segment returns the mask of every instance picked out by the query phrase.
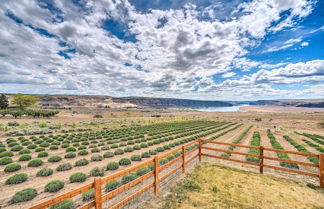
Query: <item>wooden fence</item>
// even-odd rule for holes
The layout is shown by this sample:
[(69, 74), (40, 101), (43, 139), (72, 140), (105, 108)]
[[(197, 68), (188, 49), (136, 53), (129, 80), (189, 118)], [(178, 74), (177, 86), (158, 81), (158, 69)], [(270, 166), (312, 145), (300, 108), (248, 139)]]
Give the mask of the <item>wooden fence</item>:
[[(44, 209), (80, 194), (94, 188), (94, 199), (79, 207), (81, 209), (87, 209), (95, 207), (97, 209), (103, 209), (103, 203), (130, 188), (147, 179), (153, 175), (155, 180), (137, 191), (133, 194), (114, 205), (110, 207), (114, 209), (122, 207), (143, 193), (154, 187), (154, 194), (157, 195), (159, 191), (159, 183), (163, 181), (168, 177), (180, 169), (182, 169), (182, 173), (186, 173), (186, 165), (197, 157), (201, 162), (202, 156), (232, 161), (240, 163), (258, 166), (261, 174), (263, 173), (263, 168), (268, 168), (310, 176), (319, 178), (319, 185), (324, 188), (324, 154), (315, 154), (298, 152), (285, 150), (268, 148), (260, 146), (251, 146), (236, 144), (233, 144), (199, 139), (188, 143), (181, 147), (172, 150), (164, 154), (156, 156), (149, 160), (103, 178), (96, 178), (94, 182), (64, 194), (31, 207), (30, 209)], [(138, 178), (130, 182), (125, 184), (114, 190), (103, 195), (102, 192), (102, 185), (103, 185), (110, 181), (121, 177), (132, 172), (149, 165), (150, 164), (154, 164), (153, 170)], [(270, 157), (265, 155), (265, 151), (279, 152), (304, 156), (309, 157), (319, 157), (319, 164), (309, 163), (298, 161)], [(291, 163), (318, 168), (318, 172), (314, 173), (279, 167), (265, 164), (264, 159), (269, 160)], [(203, 150), (209, 150), (218, 152), (222, 152), (247, 156), (254, 157), (259, 159), (259, 163), (246, 161), (203, 153)], [(208, 147), (207, 144), (223, 145), (227, 146), (240, 147), (252, 149), (258, 149), (261, 155), (257, 155), (248, 153), (216, 148)], [(178, 151), (182, 151), (181, 156), (175, 158), (163, 165), (159, 165), (159, 160), (171, 155)], [(181, 165), (176, 167), (160, 177), (159, 174), (162, 170), (179, 161), (181, 160)], [(195, 144), (199, 145), (189, 151), (186, 151), (186, 148)], [(191, 155), (193, 155), (188, 159), (185, 157)], [(193, 153), (199, 151), (195, 154)]]

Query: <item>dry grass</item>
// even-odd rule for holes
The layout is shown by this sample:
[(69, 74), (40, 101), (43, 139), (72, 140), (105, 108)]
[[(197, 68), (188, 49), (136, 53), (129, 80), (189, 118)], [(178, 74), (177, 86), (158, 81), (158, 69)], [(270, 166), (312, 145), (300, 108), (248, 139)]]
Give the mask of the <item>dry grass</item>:
[(204, 164), (200, 166), (197, 166), (193, 172), (187, 176), (185, 180), (179, 183), (173, 188), (169, 194), (161, 195), (165, 197), (156, 198), (147, 208), (182, 209), (198, 208), (201, 209), (224, 209), (229, 208), (252, 209), (288, 209), (292, 208), (297, 209), (317, 209), (324, 208), (324, 190), (319, 188), (313, 188), (291, 181), (250, 172), (222, 166), (208, 164)]

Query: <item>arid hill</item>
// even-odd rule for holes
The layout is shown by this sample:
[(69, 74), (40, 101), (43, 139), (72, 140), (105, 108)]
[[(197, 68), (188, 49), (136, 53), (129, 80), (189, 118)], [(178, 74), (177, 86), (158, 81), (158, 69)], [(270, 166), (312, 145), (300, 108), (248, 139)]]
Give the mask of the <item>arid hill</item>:
[(135, 107), (140, 108), (144, 107), (159, 108), (188, 108), (211, 107), (218, 107), (233, 106), (233, 104), (229, 102), (221, 101), (213, 101), (193, 100), (183, 99), (161, 98), (135, 97), (121, 97), (99, 96), (77, 95), (36, 95), (40, 100), (40, 105), (47, 107), (69, 107), (84, 106), (88, 107), (117, 108), (122, 108)]

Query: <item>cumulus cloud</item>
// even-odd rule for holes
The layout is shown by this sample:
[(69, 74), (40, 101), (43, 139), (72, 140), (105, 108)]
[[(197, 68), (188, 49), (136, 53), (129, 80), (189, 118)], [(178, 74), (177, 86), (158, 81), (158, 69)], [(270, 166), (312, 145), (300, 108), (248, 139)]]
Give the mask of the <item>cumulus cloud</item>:
[[(306, 17), (312, 10), (312, 1), (304, 0), (291, 0), (287, 1), (273, 0), (256, 0), (243, 3), (235, 2), (231, 15), (221, 20), (215, 11), (220, 5), (199, 10), (196, 5), (189, 3), (182, 7), (174, 7), (162, 10), (152, 9), (146, 12), (140, 12), (129, 1), (103, 1), (83, 1), (78, 4), (64, 0), (55, 0), (50, 7), (35, 0), (20, 0), (16, 1), (5, 1), (0, 6), (0, 74), (6, 75), (0, 79), (0, 88), (7, 92), (28, 91), (32, 93), (91, 93), (118, 96), (131, 95), (146, 96), (181, 95), (192, 98), (191, 91), (210, 92), (214, 89), (221, 90), (224, 99), (233, 90), (233, 86), (245, 84), (255, 91), (258, 85), (266, 85), (270, 82), (281, 82), (284, 72), (276, 75), (271, 71), (261, 70), (253, 75), (237, 80), (226, 80), (221, 84), (215, 85), (212, 77), (217, 74), (228, 79), (236, 74), (230, 70), (237, 69), (246, 72), (255, 67), (269, 69), (284, 66), (279, 63), (272, 66), (246, 58), (248, 50), (259, 45), (267, 33), (276, 31), (295, 25), (299, 19)], [(314, 70), (312, 75), (298, 77), (298, 70), (285, 78), (289, 80), (311, 78), (321, 76), (316, 67), (304, 68), (295, 63), (295, 68), (304, 71)], [(118, 34), (111, 30), (111, 25), (106, 26), (107, 20), (113, 21), (115, 27), (120, 30)], [(301, 42), (296, 40), (287, 40), (284, 47)], [(286, 11), (290, 11), (283, 19), (280, 15)], [(200, 98), (207, 98), (206, 93), (201, 93)], [(278, 68), (277, 72), (286, 70)]]
[(236, 75), (236, 73), (232, 72), (226, 72), (228, 73), (224, 73), (222, 76), (222, 78), (228, 78), (232, 77)]

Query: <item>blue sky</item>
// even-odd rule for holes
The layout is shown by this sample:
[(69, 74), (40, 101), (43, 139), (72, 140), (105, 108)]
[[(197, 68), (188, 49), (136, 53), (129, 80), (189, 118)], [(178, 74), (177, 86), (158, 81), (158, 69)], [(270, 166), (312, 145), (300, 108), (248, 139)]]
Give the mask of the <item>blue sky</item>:
[(229, 1), (211, 0), (159, 0), (155, 1), (143, 0), (102, 0), (98, 1), (76, 0), (18, 0), (16, 1), (4, 1), (0, 6), (0, 92), (11, 93), (88, 94), (118, 96), (132, 96), (165, 97), (210, 100), (246, 100), (271, 99), (324, 98), (324, 22), (324, 1), (306, 0), (250, 0), (246, 1), (234, 0)]

